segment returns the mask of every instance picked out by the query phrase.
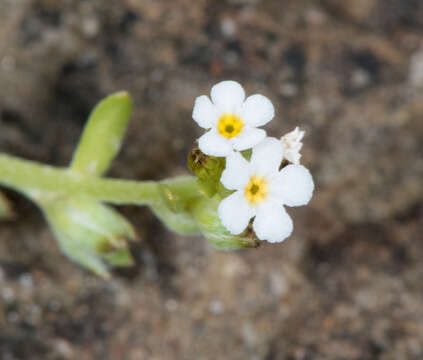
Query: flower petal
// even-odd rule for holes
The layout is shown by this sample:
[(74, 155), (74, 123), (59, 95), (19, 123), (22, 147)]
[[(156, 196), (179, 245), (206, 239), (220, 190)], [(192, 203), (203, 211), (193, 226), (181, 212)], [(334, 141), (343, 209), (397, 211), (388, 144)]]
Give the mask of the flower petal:
[(218, 208), (218, 215), (223, 226), (233, 235), (237, 235), (244, 231), (248, 225), (249, 221), (254, 215), (255, 211), (248, 203), (244, 195), (244, 191), (240, 190), (222, 200)]
[(281, 141), (283, 145), (284, 149), (284, 155), (285, 159), (294, 164), (299, 165), (301, 156), (300, 152), (303, 145), (302, 141), (301, 141), (304, 136), (305, 132), (296, 127), (294, 130), (281, 137)]
[(232, 146), (229, 140), (218, 134), (215, 129), (211, 129), (203, 135), (198, 139), (198, 144), (200, 149), (204, 154), (214, 156), (221, 157), (228, 156), (232, 151)]
[(235, 150), (241, 151), (249, 149), (253, 147), (262, 141), (266, 136), (266, 130), (249, 127), (245, 127), (239, 135), (231, 139), (231, 141)]
[(220, 180), (225, 187), (230, 190), (239, 190), (244, 188), (247, 184), (249, 180), (250, 170), (249, 163), (239, 152), (234, 152), (226, 158), (226, 167), (223, 172)]
[(290, 162), (296, 165), (298, 165), (300, 164), (300, 160), (302, 156), (299, 152), (298, 150), (292, 149), (285, 149), (284, 154), (285, 159)]
[(260, 240), (266, 240), (271, 243), (280, 242), (290, 236), (293, 230), (293, 223), (291, 217), (288, 215), (283, 206), (271, 202), (264, 205), (259, 208), (253, 223), (253, 228), (256, 235)]
[(270, 182), (270, 191), (276, 196), (285, 204), (289, 206), (299, 206), (306, 205), (311, 199), (314, 188), (314, 183), (311, 175), (307, 168), (301, 165), (288, 165), (282, 169), (278, 175)]
[(223, 112), (234, 113), (241, 107), (243, 102), (245, 98), (245, 94), (244, 90), (241, 85), (237, 82), (233, 81), (222, 81), (212, 87), (211, 92), (211, 97), (214, 104)]
[(252, 156), (250, 161), (255, 171), (256, 172), (261, 175), (267, 175), (273, 172), (278, 172), (283, 156), (283, 147), (281, 142), (275, 138), (268, 137), (266, 138), (256, 146), (253, 149)]
[(268, 98), (264, 96), (259, 94), (255, 94), (248, 97), (242, 106), (240, 113), (240, 116), (248, 125), (256, 127), (264, 125), (273, 119), (275, 112), (274, 106)]
[(196, 98), (193, 110), (192, 116), (199, 126), (203, 128), (208, 129), (212, 127), (212, 125), (216, 123), (218, 115), (217, 110), (215, 106), (207, 96), (203, 95)]

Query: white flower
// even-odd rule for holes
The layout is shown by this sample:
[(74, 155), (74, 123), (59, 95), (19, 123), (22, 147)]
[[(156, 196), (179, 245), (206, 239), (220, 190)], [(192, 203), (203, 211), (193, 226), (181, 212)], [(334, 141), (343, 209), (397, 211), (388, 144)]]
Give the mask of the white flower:
[(301, 156), (300, 151), (303, 145), (301, 141), (304, 136), (305, 131), (301, 131), (297, 126), (294, 130), (281, 137), (281, 141), (284, 149), (284, 157), (289, 161), (294, 164), (299, 165)]
[(222, 174), (221, 179), (222, 184), (229, 190), (237, 190), (220, 202), (218, 210), (218, 215), (225, 228), (232, 234), (237, 235), (244, 231), (248, 225), (251, 218), (255, 216), (253, 227), (255, 233), (260, 240), (266, 240), (270, 242), (281, 242), (290, 235), (293, 229), (293, 222), (282, 205), (293, 206), (306, 205), (311, 199), (314, 188), (313, 180), (308, 170), (303, 165), (289, 165), (278, 171), (283, 157), (283, 147), (281, 142), (274, 138), (267, 138), (253, 149), (251, 160), (247, 161), (240, 153), (235, 152), (226, 158), (226, 168)]
[(213, 86), (211, 90), (211, 100), (205, 95), (196, 98), (192, 116), (199, 126), (210, 130), (199, 138), (199, 147), (202, 152), (208, 155), (222, 157), (228, 156), (233, 150), (242, 151), (253, 147), (266, 137), (266, 132), (262, 129), (256, 128), (267, 124), (274, 116), (274, 108), (269, 99), (264, 96), (258, 94), (252, 95), (245, 99), (245, 94), (244, 90), (240, 84), (234, 81), (223, 81)]

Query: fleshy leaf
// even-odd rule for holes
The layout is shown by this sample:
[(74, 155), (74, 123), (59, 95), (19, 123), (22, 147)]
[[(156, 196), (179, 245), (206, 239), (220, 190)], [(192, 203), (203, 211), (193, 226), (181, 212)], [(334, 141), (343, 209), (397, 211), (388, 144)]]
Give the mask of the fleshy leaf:
[(183, 235), (195, 235), (200, 233), (197, 223), (191, 212), (190, 206), (193, 200), (198, 197), (204, 197), (204, 195), (199, 191), (195, 177), (182, 176), (160, 182), (160, 189), (163, 201), (151, 206), (151, 208), (156, 215), (164, 224), (170, 230)]
[(127, 240), (135, 239), (135, 233), (130, 223), (112, 208), (86, 197), (79, 196), (69, 199), (57, 199), (43, 203), (42, 208), (49, 223), (63, 252), (76, 262), (104, 277), (108, 276), (108, 265), (115, 266), (130, 266), (133, 262), (128, 247)]
[(195, 220), (190, 212), (186, 211), (175, 212), (165, 206), (161, 205), (157, 205), (155, 206), (151, 206), (151, 208), (154, 213), (163, 223), (168, 229), (182, 235), (196, 235), (200, 233), (198, 226)]
[(126, 267), (133, 266), (134, 262), (130, 252), (128, 248), (123, 248), (109, 254), (105, 254), (104, 257), (110, 265), (115, 266), (122, 267)]
[(101, 176), (107, 170), (120, 148), (123, 137), (129, 121), (132, 105), (131, 98), (127, 92), (118, 92), (107, 97), (96, 106), (91, 113), (73, 157), (71, 168), (86, 174)]
[(80, 249), (76, 246), (71, 246), (72, 240), (68, 238), (62, 234), (55, 231), (54, 232), (57, 240), (63, 253), (69, 258), (84, 267), (88, 270), (92, 271), (93, 273), (106, 279), (110, 278), (110, 274), (106, 265), (101, 258), (93, 254)]

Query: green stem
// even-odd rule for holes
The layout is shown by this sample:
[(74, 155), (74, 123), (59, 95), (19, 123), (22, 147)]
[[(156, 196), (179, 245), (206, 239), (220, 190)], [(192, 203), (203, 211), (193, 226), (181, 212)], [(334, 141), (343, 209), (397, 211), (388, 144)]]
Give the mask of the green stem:
[(163, 191), (161, 183), (150, 181), (133, 181), (102, 178), (82, 174), (78, 171), (45, 165), (0, 153), (0, 184), (23, 193), (29, 197), (36, 200), (41, 196), (47, 194), (52, 197), (70, 194), (86, 195), (97, 200), (118, 204), (130, 204), (156, 206), (164, 205), (170, 201), (185, 203), (194, 197), (199, 195), (194, 177), (183, 177), (167, 180), (162, 182), (167, 190)]

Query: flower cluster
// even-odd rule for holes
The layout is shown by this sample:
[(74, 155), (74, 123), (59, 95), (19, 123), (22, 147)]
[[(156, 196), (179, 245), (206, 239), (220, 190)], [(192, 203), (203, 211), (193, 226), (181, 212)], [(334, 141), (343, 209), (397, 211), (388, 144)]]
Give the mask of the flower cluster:
[[(292, 233), (293, 223), (283, 206), (298, 206), (305, 205), (310, 201), (314, 188), (313, 180), (309, 171), (299, 163), (301, 157), (300, 153), (304, 132), (298, 128), (279, 139), (266, 136), (265, 130), (258, 128), (272, 120), (275, 114), (274, 108), (269, 99), (264, 96), (257, 94), (245, 98), (245, 92), (241, 85), (234, 81), (222, 81), (211, 88), (211, 100), (206, 96), (201, 96), (196, 99), (193, 111), (193, 118), (201, 128), (209, 130), (197, 140), (199, 148), (205, 155), (226, 158), (226, 165), (219, 182), (231, 193), (220, 201), (217, 214), (223, 226), (233, 235), (241, 234), (248, 226), (253, 217), (252, 227), (258, 239), (270, 242), (281, 242)], [(252, 149), (251, 158), (240, 151)]]

